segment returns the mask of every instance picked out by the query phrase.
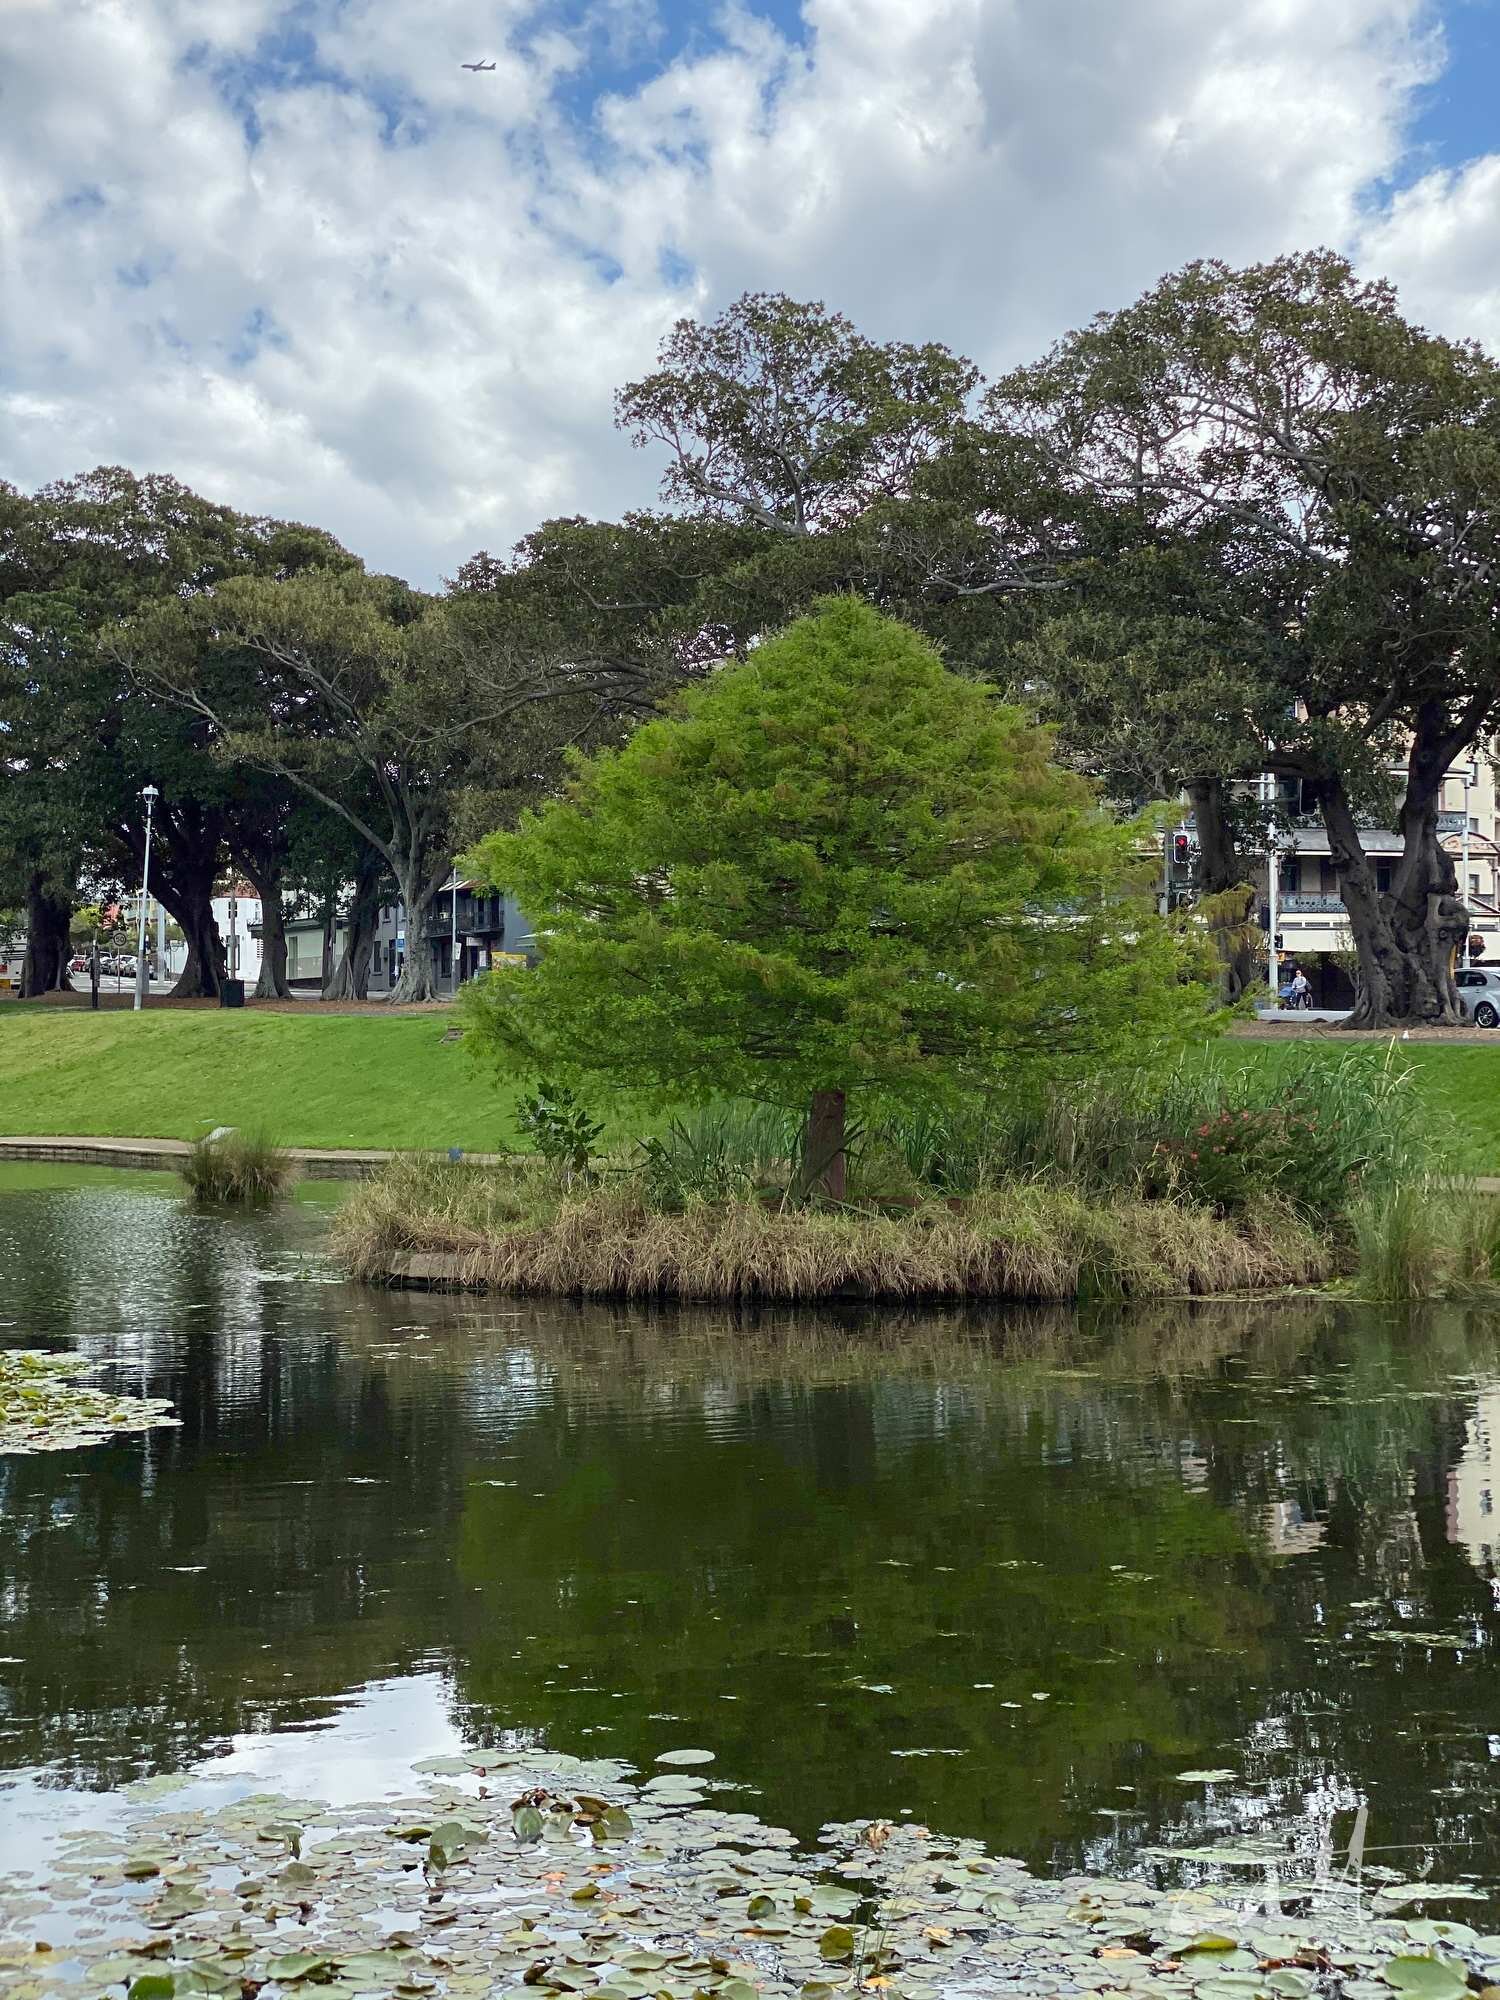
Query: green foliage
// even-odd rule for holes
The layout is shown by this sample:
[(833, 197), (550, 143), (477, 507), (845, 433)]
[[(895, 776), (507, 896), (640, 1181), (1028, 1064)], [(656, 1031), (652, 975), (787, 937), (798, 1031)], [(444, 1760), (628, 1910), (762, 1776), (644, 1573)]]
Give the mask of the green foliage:
[(469, 865), (517, 894), (539, 928), (540, 963), (533, 971), (501, 971), (465, 990), (467, 1029), (475, 1044), (503, 1067), (532, 1066), (581, 1086), (628, 1088), (677, 1106), (737, 1095), (790, 1108), (827, 1089), (918, 1102), (991, 1085), (1015, 1063), (1083, 1067), (1126, 1047), (1167, 1046), (1205, 1023), (1208, 1008), (1185, 949), (1132, 890), (1131, 833), (1099, 810), (1085, 782), (1050, 762), (1047, 735), (953, 674), (914, 633), (849, 600), (836, 600), (681, 700), (671, 718), (645, 725), (622, 750), (577, 762), (564, 798), (478, 847)]
[(696, 1204), (751, 1199), (763, 1187), (784, 1195), (794, 1180), (801, 1143), (801, 1124), (773, 1107), (731, 1103), (710, 1105), (672, 1117), (664, 1134), (649, 1136), (638, 1143), (646, 1199), (654, 1209), (670, 1214)]
[[(1431, 815), (1445, 771), (1493, 726), (1500, 700), (1500, 657), (1489, 576), (1500, 547), (1500, 368), (1476, 346), (1446, 341), (1406, 322), (1388, 282), (1363, 280), (1342, 257), (1320, 251), (1237, 270), (1206, 260), (1165, 278), (1131, 306), (1098, 318), (990, 393), (989, 421), (1031, 436), (1053, 468), (1061, 510), (1073, 521), (1078, 594), (1040, 650), (1038, 677), (1080, 754), (1155, 790), (1273, 770), (1300, 782), (1327, 822), (1361, 956), (1356, 1024), (1464, 1020), (1432, 909), (1457, 886)], [(1382, 789), (1393, 757), (1406, 760), (1405, 845), (1384, 898), (1360, 843), (1359, 811)]]
[(1430, 1182), (1411, 1180), (1372, 1187), (1354, 1205), (1350, 1215), (1357, 1252), (1360, 1290), (1370, 1298), (1390, 1304), (1410, 1304), (1439, 1292), (1444, 1240), (1444, 1211), (1449, 1195)]
[(582, 1176), (588, 1172), (591, 1155), (605, 1128), (591, 1118), (570, 1089), (541, 1079), (534, 1090), (521, 1098), (515, 1121), (519, 1131), (551, 1165)]
[(1223, 1064), (1187, 1056), (1173, 1065), (1120, 1068), (1073, 1088), (1007, 1091), (967, 1106), (941, 1107), (885, 1122), (879, 1135), (900, 1149), (917, 1180), (955, 1194), (1037, 1176), (1063, 1181), (1092, 1193), (1130, 1191), (1206, 1204), (1227, 1213), (1240, 1213), (1270, 1194), (1308, 1215), (1340, 1214), (1359, 1188), (1383, 1187), (1433, 1171), (1447, 1148), (1443, 1120), (1423, 1097), (1418, 1071), (1378, 1048), (1348, 1048), (1333, 1054), (1318, 1049), (1270, 1050), (1249, 1063)]
[(661, 443), (671, 454), (664, 484), (667, 495), (714, 516), (801, 536), (863, 511), (875, 500), (908, 491), (913, 470), (956, 431), (979, 376), (973, 366), (936, 343), (876, 345), (840, 314), (778, 294), (747, 293), (710, 324), (681, 319), (662, 348), (658, 370), (620, 391), (617, 419), (638, 444)]
[(1336, 1125), (1321, 1127), (1317, 1108), (1293, 1095), (1270, 1107), (1227, 1109), (1181, 1136), (1162, 1137), (1155, 1145), (1146, 1180), (1157, 1179), (1161, 1194), (1177, 1193), (1225, 1214), (1243, 1213), (1261, 1195), (1275, 1191), (1304, 1213), (1331, 1215), (1340, 1211), (1347, 1197), (1353, 1168)]

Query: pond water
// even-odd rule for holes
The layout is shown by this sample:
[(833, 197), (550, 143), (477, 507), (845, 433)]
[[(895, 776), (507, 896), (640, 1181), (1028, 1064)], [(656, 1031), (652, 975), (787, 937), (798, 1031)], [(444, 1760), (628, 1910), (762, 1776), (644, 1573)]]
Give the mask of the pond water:
[(827, 1819), (910, 1815), (1050, 1871), (1079, 1866), (1191, 1880), (1205, 1848), (1248, 1831), (1310, 1858), (1344, 1847), (1362, 1805), (1366, 1862), (1455, 1881), (1500, 1882), (1500, 1719), (1495, 1492), (1500, 1485), (1500, 1323), (1490, 1313), (1385, 1314), (1315, 1301), (1065, 1314), (792, 1316), (752, 1319), (378, 1293), (340, 1282), (322, 1247), (333, 1187), (251, 1216), (189, 1209), (171, 1179), (88, 1170), (0, 1167), (0, 1345), (74, 1348), (109, 1362), (103, 1385), (172, 1398), (182, 1426), (75, 1452), (0, 1457), (0, 1872), (35, 1867), (60, 1829), (109, 1823), (131, 1786), (185, 1772), (202, 1802), (281, 1787), (342, 1800), (372, 1796), (420, 1757), (505, 1740), (648, 1763), (665, 1749), (706, 1747), (730, 1799), (806, 1835)]

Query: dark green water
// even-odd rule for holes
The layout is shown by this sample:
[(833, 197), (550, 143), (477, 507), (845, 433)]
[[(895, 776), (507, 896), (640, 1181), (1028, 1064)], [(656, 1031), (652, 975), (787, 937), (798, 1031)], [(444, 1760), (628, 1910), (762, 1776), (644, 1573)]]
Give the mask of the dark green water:
[[(588, 1756), (704, 1746), (755, 1812), (805, 1832), (830, 1818), (909, 1812), (1040, 1866), (1159, 1867), (1145, 1848), (1202, 1844), (1243, 1827), (1307, 1855), (1342, 1845), (1368, 1803), (1367, 1860), (1500, 1882), (1500, 1631), (1492, 1493), (1500, 1481), (1500, 1329), (1492, 1315), (1393, 1316), (1304, 1302), (1107, 1315), (761, 1321), (382, 1295), (336, 1283), (320, 1248), (331, 1190), (256, 1217), (196, 1213), (155, 1176), (0, 1168), (0, 1345), (75, 1346), (112, 1362), (104, 1381), (174, 1399), (183, 1427), (76, 1453), (0, 1458), (0, 1871), (32, 1860), (50, 1828), (107, 1819), (120, 1786), (201, 1766), (204, 1794), (285, 1786), (354, 1798), (388, 1785), (409, 1759), (518, 1732)], [(1180, 1782), (1193, 1769), (1232, 1770), (1233, 1781)]]

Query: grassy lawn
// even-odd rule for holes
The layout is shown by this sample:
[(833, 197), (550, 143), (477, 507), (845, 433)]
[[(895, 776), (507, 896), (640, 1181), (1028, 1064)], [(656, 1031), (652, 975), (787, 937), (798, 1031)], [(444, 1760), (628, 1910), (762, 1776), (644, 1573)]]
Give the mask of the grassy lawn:
[(220, 1124), (259, 1129), (282, 1144), (333, 1147), (447, 1147), (486, 1150), (511, 1143), (511, 1100), (477, 1072), (459, 1043), (442, 1040), (452, 1017), (149, 1010), (139, 1013), (0, 1005), (0, 1133), (18, 1136), (50, 1134), (195, 1138)]

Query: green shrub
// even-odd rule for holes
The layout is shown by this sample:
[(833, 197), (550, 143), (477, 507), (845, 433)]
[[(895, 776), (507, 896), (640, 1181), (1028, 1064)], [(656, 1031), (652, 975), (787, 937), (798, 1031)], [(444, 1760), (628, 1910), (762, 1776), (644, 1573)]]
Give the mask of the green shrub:
[(591, 1158), (604, 1129), (601, 1123), (591, 1118), (572, 1091), (541, 1078), (533, 1091), (522, 1098), (515, 1120), (520, 1131), (550, 1165), (573, 1174), (587, 1175)]
[(1185, 1135), (1157, 1139), (1144, 1179), (1146, 1193), (1160, 1196), (1178, 1193), (1226, 1215), (1242, 1214), (1259, 1196), (1276, 1193), (1305, 1215), (1335, 1214), (1346, 1205), (1356, 1165), (1348, 1159), (1337, 1120), (1323, 1125), (1317, 1106), (1293, 1097), (1282, 1103), (1258, 1109), (1223, 1110)]

